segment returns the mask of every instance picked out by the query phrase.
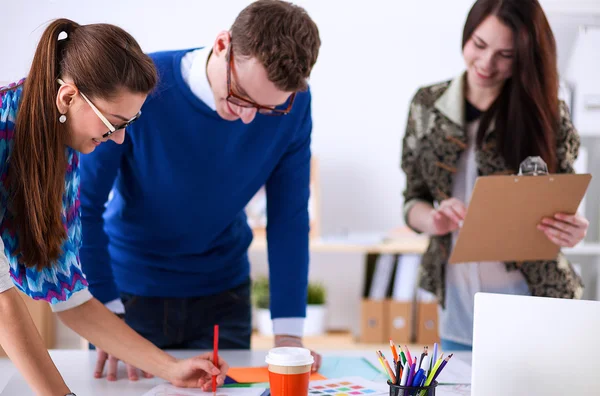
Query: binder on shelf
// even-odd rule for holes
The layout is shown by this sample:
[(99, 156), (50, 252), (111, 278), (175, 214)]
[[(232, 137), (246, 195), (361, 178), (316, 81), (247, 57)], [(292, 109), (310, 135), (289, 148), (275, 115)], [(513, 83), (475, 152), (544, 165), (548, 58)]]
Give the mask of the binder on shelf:
[(387, 342), (390, 338), (402, 343), (409, 343), (414, 340), (415, 312), (414, 306), (418, 269), (420, 262), (420, 256), (413, 254), (401, 255), (379, 254), (368, 254), (366, 261), (366, 274), (361, 307), (361, 326), (360, 341), (366, 343), (376, 343)]
[[(384, 259), (383, 264), (384, 269), (378, 270), (378, 263), (380, 260), (379, 254), (368, 254), (366, 257), (366, 273), (361, 305), (361, 322), (360, 341), (364, 343), (380, 343), (384, 341), (386, 333), (387, 322), (385, 294), (389, 285), (386, 284), (383, 279), (383, 272), (387, 273), (388, 259)], [(376, 290), (377, 288), (381, 288), (385, 285), (386, 291)], [(382, 294), (382, 298), (377, 298)], [(372, 299), (371, 296), (377, 297)]]
[(401, 343), (409, 343), (413, 342), (415, 333), (414, 329), (415, 319), (414, 301), (419, 267), (421, 256), (416, 254), (405, 254), (397, 257), (397, 267), (392, 290), (391, 297), (388, 303), (388, 320), (389, 338), (393, 339)]
[(422, 289), (418, 289), (417, 293), (416, 314), (416, 344), (431, 344), (439, 342), (439, 333), (438, 329), (439, 323), (437, 298), (431, 293)]

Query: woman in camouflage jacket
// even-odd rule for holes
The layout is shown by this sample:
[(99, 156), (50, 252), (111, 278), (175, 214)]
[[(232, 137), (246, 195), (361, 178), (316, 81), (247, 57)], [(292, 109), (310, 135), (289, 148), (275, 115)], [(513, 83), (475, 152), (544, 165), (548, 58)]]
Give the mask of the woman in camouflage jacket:
[[(429, 247), (423, 257), (420, 270), (420, 286), (436, 295), (440, 305), (440, 334), (447, 347), (470, 349), (472, 337), (473, 295), (477, 290), (562, 298), (580, 298), (583, 291), (581, 279), (561, 253), (556, 260), (542, 261), (474, 264), (446, 265), (459, 227), (464, 216), (474, 180), (478, 176), (517, 173), (520, 162), (528, 156), (542, 156), (552, 173), (572, 173), (580, 142), (578, 134), (572, 125), (567, 105), (558, 99), (558, 77), (554, 37), (542, 10), (537, 0), (478, 0), (470, 11), (463, 34), (463, 51), (467, 72), (453, 80), (419, 89), (411, 103), (402, 152), (402, 168), (406, 175), (404, 214), (406, 224), (415, 230), (431, 236)], [(543, 219), (538, 228), (553, 242), (562, 247), (573, 246), (584, 238), (588, 227), (588, 221), (580, 215), (558, 214), (552, 218)]]

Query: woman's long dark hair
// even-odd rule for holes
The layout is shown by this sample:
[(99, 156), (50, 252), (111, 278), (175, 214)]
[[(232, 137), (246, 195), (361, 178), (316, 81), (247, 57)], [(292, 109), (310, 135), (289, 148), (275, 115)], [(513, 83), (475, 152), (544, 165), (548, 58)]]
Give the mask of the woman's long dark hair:
[(508, 167), (517, 171), (522, 160), (529, 156), (541, 156), (547, 164), (550, 172), (557, 170), (556, 147), (556, 131), (559, 126), (558, 75), (555, 38), (543, 10), (537, 0), (478, 0), (469, 12), (463, 33), (463, 49), (476, 29), (488, 16), (496, 16), (499, 20), (513, 31), (515, 52), (512, 77), (508, 79), (499, 96), (482, 118), (477, 138), (478, 145), (482, 144), (490, 123), (494, 118), (499, 151), (505, 160)]
[[(11, 192), (11, 208), (14, 218), (14, 223), (19, 239), (19, 260), (27, 267), (45, 268), (52, 265), (62, 252), (62, 245), (67, 236), (61, 217), (62, 203), (65, 186), (67, 129), (58, 120), (60, 115), (56, 106), (56, 99), (59, 87), (56, 78), (67, 76), (72, 79), (79, 90), (91, 98), (109, 99), (120, 89), (124, 88), (133, 93), (150, 93), (157, 81), (157, 72), (151, 59), (145, 55), (133, 37), (117, 26), (106, 24), (80, 25), (68, 19), (59, 19), (50, 23), (43, 33), (36, 50), (28, 77), (25, 81), (22, 99), (16, 119), (14, 144), (9, 173), (9, 180)], [(60, 33), (66, 33), (67, 38), (59, 40)]]

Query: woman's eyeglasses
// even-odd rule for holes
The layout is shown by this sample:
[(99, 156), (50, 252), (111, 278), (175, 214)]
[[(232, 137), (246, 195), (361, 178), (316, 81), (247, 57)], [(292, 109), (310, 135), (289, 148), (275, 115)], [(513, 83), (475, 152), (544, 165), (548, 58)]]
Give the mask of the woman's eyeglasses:
[[(126, 128), (139, 118), (141, 115), (141, 110), (133, 117), (129, 120), (119, 125), (114, 125), (108, 121), (108, 120), (100, 111), (91, 101), (86, 95), (79, 91), (79, 92), (83, 99), (87, 102), (94, 112), (106, 126), (110, 130), (101, 136), (104, 138), (106, 138), (118, 131)], [(61, 86), (66, 83), (61, 79), (56, 79)]]

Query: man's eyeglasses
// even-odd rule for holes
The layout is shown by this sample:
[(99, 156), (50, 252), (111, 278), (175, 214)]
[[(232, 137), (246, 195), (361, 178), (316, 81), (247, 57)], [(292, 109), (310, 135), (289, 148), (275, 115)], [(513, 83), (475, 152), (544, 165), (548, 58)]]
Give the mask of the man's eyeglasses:
[[(88, 99), (86, 95), (79, 91), (79, 92), (83, 99), (87, 102), (94, 112), (96, 114), (109, 130), (109, 131), (102, 135), (102, 138), (107, 138), (116, 132), (120, 130), (124, 129), (138, 119), (141, 115), (141, 110), (132, 118), (124, 123), (120, 125), (114, 125), (108, 121), (108, 120), (92, 102)], [(66, 84), (62, 79), (57, 79), (57, 81), (61, 86)]]
[(233, 64), (232, 44), (230, 43), (227, 54), (227, 83), (228, 95), (226, 99), (228, 102), (237, 106), (247, 108), (256, 108), (259, 113), (264, 115), (275, 116), (287, 115), (291, 111), (296, 94), (294, 91), (289, 98), (287, 108), (283, 109), (269, 106), (264, 106), (248, 99), (242, 97), (234, 93), (231, 88), (231, 71)]

